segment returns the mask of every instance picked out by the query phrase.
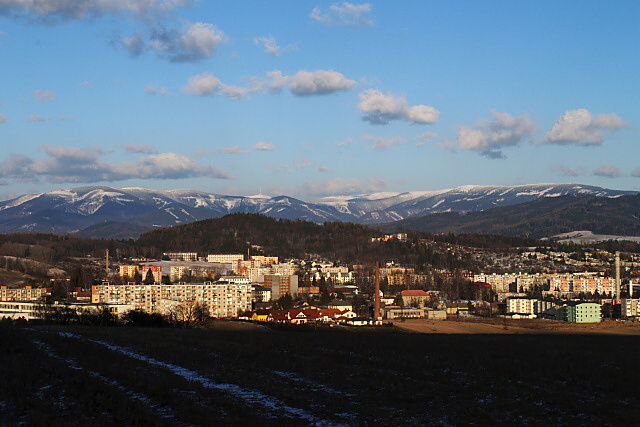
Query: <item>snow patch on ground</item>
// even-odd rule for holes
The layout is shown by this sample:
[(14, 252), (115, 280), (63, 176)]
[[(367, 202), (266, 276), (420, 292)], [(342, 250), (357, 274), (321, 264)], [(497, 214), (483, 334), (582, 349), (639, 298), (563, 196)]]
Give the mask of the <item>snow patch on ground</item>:
[(184, 367), (152, 358), (136, 352), (126, 347), (118, 346), (104, 341), (89, 339), (82, 336), (66, 332), (59, 332), (60, 335), (71, 338), (81, 339), (85, 339), (90, 342), (103, 346), (113, 351), (143, 362), (169, 370), (174, 374), (192, 382), (198, 383), (205, 388), (226, 392), (244, 401), (248, 404), (254, 406), (261, 406), (271, 412), (274, 417), (284, 412), (291, 417), (299, 418), (315, 425), (336, 425), (318, 418), (302, 409), (292, 407), (272, 396), (266, 395), (256, 390), (252, 390), (246, 389), (234, 384), (220, 383), (214, 381), (202, 375), (197, 372)]

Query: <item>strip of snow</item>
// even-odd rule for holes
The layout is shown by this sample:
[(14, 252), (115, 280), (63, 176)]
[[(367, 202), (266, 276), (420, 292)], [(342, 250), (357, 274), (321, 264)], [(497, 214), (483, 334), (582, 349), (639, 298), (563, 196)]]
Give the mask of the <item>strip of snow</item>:
[(286, 378), (294, 382), (303, 383), (309, 386), (312, 391), (321, 391), (329, 393), (334, 394), (350, 397), (355, 396), (352, 394), (343, 392), (335, 389), (329, 386), (317, 383), (298, 376), (294, 373), (282, 371), (272, 371), (273, 374)]
[(115, 345), (104, 341), (89, 339), (80, 335), (67, 332), (58, 332), (59, 335), (77, 339), (85, 339), (90, 342), (103, 346), (113, 351), (127, 356), (168, 370), (174, 374), (183, 378), (189, 381), (195, 382), (206, 388), (226, 392), (244, 401), (250, 405), (261, 406), (273, 412), (271, 415), (275, 417), (279, 416), (275, 412), (284, 412), (290, 416), (297, 417), (316, 425), (336, 425), (320, 419), (299, 408), (295, 408), (287, 405), (275, 397), (264, 394), (256, 390), (252, 390), (246, 389), (234, 384), (220, 383), (214, 381), (202, 375), (195, 371), (170, 363), (161, 361), (138, 353), (128, 348)]
[[(51, 358), (65, 362), (70, 369), (81, 371), (110, 385), (125, 393), (127, 396), (144, 404), (155, 413), (162, 417), (175, 423), (178, 421), (170, 409), (153, 403), (149, 397), (131, 390), (114, 380), (104, 376), (99, 373), (82, 367), (73, 359), (65, 359), (56, 353), (54, 351), (49, 345), (39, 340), (32, 340), (33, 344), (48, 355)], [(49, 385), (41, 388), (41, 390), (51, 387)]]

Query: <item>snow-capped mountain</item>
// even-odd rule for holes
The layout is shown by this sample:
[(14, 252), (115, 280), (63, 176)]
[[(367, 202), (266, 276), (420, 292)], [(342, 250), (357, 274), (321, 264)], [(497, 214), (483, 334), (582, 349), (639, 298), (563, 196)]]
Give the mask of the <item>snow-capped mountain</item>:
[(116, 189), (108, 187), (94, 186), (25, 195), (0, 203), (0, 232), (55, 232), (62, 233), (78, 231), (94, 225), (109, 222), (127, 223), (143, 229), (176, 225), (233, 213), (259, 213), (278, 218), (307, 220), (312, 222), (347, 221), (362, 223), (376, 223), (389, 222), (439, 212), (468, 212), (529, 202), (541, 197), (556, 197), (566, 195), (585, 195), (603, 197), (614, 197), (637, 193), (572, 184), (535, 184), (515, 186), (465, 186), (447, 190), (400, 193), (377, 193), (369, 195), (330, 197), (308, 202), (285, 196), (272, 197), (266, 196), (229, 196), (189, 190), (151, 190), (139, 188)]

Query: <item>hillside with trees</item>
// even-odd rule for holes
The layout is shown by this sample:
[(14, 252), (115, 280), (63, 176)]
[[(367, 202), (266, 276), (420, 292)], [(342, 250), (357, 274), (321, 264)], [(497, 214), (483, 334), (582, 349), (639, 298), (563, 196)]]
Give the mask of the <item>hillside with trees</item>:
[(589, 230), (597, 234), (603, 234), (629, 236), (640, 236), (640, 194), (613, 198), (579, 196), (547, 197), (529, 203), (512, 206), (489, 209), (484, 211), (462, 214), (447, 212), (385, 224), (383, 228), (390, 231), (413, 230), (434, 233), (477, 233), (540, 238), (578, 230)]

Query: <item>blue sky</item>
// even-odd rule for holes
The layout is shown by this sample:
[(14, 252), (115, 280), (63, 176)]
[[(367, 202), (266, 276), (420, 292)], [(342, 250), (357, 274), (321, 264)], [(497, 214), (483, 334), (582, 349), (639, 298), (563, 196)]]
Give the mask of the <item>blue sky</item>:
[(175, 0), (103, 0), (40, 2), (29, 0), (0, 0), (0, 200), (31, 192), (92, 185), (162, 189), (187, 188), (229, 195), (286, 194), (308, 200), (331, 195), (445, 189), (467, 184), (490, 185), (573, 182), (627, 190), (640, 190), (640, 48), (640, 1), (462, 1), (334, 2), (293, 0), (226, 2)]

